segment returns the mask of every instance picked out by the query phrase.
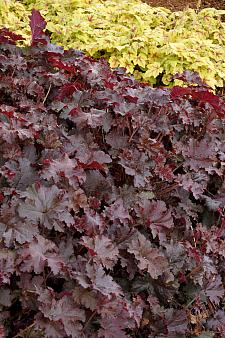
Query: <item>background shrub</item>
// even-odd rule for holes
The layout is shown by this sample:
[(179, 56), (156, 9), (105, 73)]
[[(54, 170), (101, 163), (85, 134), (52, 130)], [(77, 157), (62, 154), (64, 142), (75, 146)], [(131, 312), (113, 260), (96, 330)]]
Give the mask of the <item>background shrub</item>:
[(14, 45), (20, 37), (4, 29), (0, 30), (0, 67), (1, 71), (0, 92), (0, 231), (1, 235), (0, 252), (0, 328), (2, 336), (12, 337), (17, 334), (32, 337), (105, 337), (183, 337), (201, 335), (223, 337), (225, 323), (223, 306), (224, 292), (224, 215), (225, 187), (224, 180), (225, 136), (224, 132), (225, 114), (223, 101), (208, 91), (196, 74), (187, 72), (179, 79), (196, 83), (197, 87), (165, 89), (154, 89), (124, 75), (122, 70), (111, 71), (105, 59), (95, 60), (75, 50), (64, 51), (58, 46), (50, 44), (43, 32), (45, 23), (38, 11), (33, 11), (31, 19), (32, 47), (20, 48)]
[[(27, 0), (17, 1), (12, 0), (2, 2), (0, 6), (0, 24), (16, 31), (24, 36), (28, 42), (29, 31), (28, 20), (29, 11), (33, 8), (40, 9), (47, 22), (47, 28), (51, 35), (51, 40), (67, 48), (78, 48), (97, 58), (103, 56), (108, 59), (111, 67), (126, 67), (128, 72), (134, 74), (137, 79), (141, 79), (153, 84), (162, 82), (167, 85), (173, 83), (172, 75), (188, 70), (197, 71), (208, 84), (213, 87), (223, 87), (223, 81), (225, 74), (225, 24), (221, 21), (220, 15), (225, 12), (210, 8), (197, 12), (193, 8), (182, 12), (172, 12), (164, 8), (153, 8), (146, 4), (135, 0), (116, 0), (112, 1), (82, 0)], [(182, 84), (178, 80), (175, 84)]]

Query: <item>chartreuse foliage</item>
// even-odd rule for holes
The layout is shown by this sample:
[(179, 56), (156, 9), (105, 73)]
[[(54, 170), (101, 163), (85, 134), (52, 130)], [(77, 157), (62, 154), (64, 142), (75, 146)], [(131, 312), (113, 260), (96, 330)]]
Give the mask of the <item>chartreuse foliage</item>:
[(107, 1), (95, 0), (26, 0), (16, 1), (5, 0), (0, 3), (0, 25), (15, 30), (29, 40), (29, 33), (28, 16), (32, 8), (39, 9), (47, 21), (47, 29), (52, 33), (51, 37), (53, 41), (67, 48), (78, 48), (95, 57), (105, 56), (113, 67), (124, 67), (137, 78), (155, 84), (157, 76), (166, 84), (171, 84), (173, 74), (187, 69), (197, 71), (205, 81), (212, 87), (223, 86), (223, 79), (225, 75), (225, 25), (220, 19), (220, 15), (225, 12), (210, 8), (197, 12), (192, 9), (174, 13), (164, 8), (153, 8), (148, 5), (135, 0), (111, 0)]

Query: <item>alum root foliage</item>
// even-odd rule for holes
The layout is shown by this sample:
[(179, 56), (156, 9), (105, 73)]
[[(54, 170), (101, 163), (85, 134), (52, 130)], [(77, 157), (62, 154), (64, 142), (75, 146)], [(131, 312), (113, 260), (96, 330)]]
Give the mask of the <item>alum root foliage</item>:
[(36, 337), (73, 338), (178, 337), (224, 337), (224, 304), (225, 248), (224, 217), (225, 191), (224, 174), (225, 152), (225, 111), (222, 99), (210, 92), (195, 73), (186, 72), (180, 78), (187, 82), (196, 82), (196, 86), (154, 89), (125, 75), (123, 69), (111, 70), (105, 60), (94, 60), (75, 50), (64, 51), (61, 47), (52, 45), (44, 33), (45, 23), (38, 11), (33, 10), (31, 17), (32, 42), (29, 48), (19, 48), (14, 43), (22, 37), (3, 29), (0, 32), (0, 214), (0, 310), (0, 323), (1, 337)]

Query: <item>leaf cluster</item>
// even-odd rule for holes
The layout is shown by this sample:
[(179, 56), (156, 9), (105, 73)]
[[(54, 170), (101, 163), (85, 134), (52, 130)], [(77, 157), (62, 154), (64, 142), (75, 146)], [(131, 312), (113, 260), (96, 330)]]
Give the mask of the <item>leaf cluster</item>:
[(95, 60), (74, 49), (66, 51), (50, 42), (44, 31), (46, 24), (38, 11), (33, 10), (30, 23), (32, 34), (31, 47), (19, 48), (16, 43), (21, 37), (5, 29), (0, 30), (0, 222), (0, 246), (0, 328), (2, 337), (96, 338), (185, 337), (224, 337), (224, 302), (225, 253), (224, 212), (225, 196), (224, 168), (225, 156), (225, 109), (223, 100), (209, 91), (196, 73), (185, 72), (179, 79), (191, 83), (196, 82), (196, 86), (154, 89), (127, 76), (122, 68), (112, 71), (105, 59)]
[(186, 70), (197, 71), (205, 82), (213, 88), (218, 87), (223, 87), (223, 81), (225, 74), (225, 23), (221, 21), (220, 16), (225, 13), (212, 8), (208, 8), (198, 12), (192, 9), (174, 13), (164, 8), (153, 8), (146, 4), (135, 0), (108, 0), (104, 1), (94, 0), (25, 0), (19, 1), (12, 0), (0, 3), (0, 25), (24, 35), (26, 41), (30, 41), (28, 20), (29, 12), (32, 8), (39, 9), (47, 21), (47, 28), (51, 36), (52, 41), (68, 48), (77, 48), (97, 58), (103, 56), (108, 59), (111, 67), (124, 67), (137, 78), (145, 81), (153, 85), (161, 83), (168, 85), (181, 83), (173, 80), (172, 76), (176, 73), (181, 73)]

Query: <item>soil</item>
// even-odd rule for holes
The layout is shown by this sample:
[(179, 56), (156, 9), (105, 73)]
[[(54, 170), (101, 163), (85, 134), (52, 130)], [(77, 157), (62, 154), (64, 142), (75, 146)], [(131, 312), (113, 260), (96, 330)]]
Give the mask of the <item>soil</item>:
[(164, 7), (168, 8), (173, 11), (178, 11), (183, 10), (189, 8), (194, 8), (199, 10), (204, 8), (211, 7), (222, 10), (225, 10), (225, 0), (142, 0), (145, 2), (155, 7)]

